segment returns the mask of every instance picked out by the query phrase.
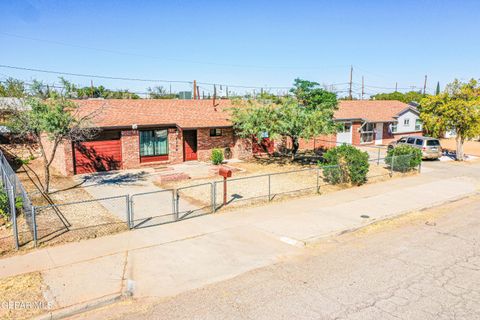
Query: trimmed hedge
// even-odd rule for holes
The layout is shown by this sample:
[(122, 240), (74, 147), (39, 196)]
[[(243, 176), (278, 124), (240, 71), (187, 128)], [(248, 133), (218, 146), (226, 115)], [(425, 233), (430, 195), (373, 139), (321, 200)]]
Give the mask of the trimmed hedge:
[(212, 149), (211, 157), (210, 157), (212, 162), (214, 165), (218, 165), (222, 163), (224, 160), (224, 155), (222, 149), (217, 148), (213, 148), (215, 149)]
[(348, 183), (355, 185), (359, 185), (364, 184), (367, 180), (367, 176), (369, 169), (369, 165), (368, 161), (369, 157), (367, 152), (364, 152), (350, 145), (341, 145), (328, 150), (327, 152), (323, 154), (325, 161), (323, 165), (324, 180), (331, 184)]
[(411, 146), (405, 145), (401, 145), (389, 150), (388, 151), (385, 161), (394, 171), (406, 172), (417, 168), (420, 164), (422, 160), (422, 153), (420, 149)]

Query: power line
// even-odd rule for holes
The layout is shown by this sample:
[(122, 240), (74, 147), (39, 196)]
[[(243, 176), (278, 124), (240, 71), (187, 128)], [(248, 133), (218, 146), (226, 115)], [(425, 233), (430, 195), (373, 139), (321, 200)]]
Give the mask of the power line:
[[(4, 32), (0, 32), (0, 34), (10, 37), (29, 40), (48, 43), (64, 46), (91, 50), (110, 53), (121, 55), (125, 55), (132, 56), (154, 59), (163, 60), (205, 65), (222, 66), (226, 67), (243, 68), (270, 69), (323, 69), (326, 67), (312, 66), (303, 67), (293, 66), (273, 66), (259, 65), (237, 64), (220, 63), (216, 62), (206, 61), (198, 61), (183, 59), (165, 57), (161, 57), (149, 55), (102, 48), (98, 48), (94, 47), (75, 44), (63, 42), (55, 40), (43, 39)], [(331, 66), (329, 67), (343, 68), (344, 66), (336, 65), (338, 66)]]

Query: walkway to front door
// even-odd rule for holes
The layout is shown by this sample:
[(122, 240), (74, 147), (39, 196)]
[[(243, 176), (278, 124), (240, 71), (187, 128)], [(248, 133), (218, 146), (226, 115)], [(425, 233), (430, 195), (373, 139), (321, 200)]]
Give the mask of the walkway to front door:
[(188, 161), (197, 160), (197, 131), (195, 130), (184, 130), (183, 133), (183, 142), (184, 148), (183, 146), (184, 154), (184, 161)]

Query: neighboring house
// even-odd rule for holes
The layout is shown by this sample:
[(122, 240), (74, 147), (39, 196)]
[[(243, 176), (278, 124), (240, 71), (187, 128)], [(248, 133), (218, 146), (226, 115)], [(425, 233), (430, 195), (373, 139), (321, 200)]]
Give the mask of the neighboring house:
[(229, 100), (217, 100), (214, 107), (212, 100), (147, 100), (93, 99), (91, 100), (76, 100), (81, 115), (95, 114), (92, 120), (92, 127), (98, 127), (102, 131), (92, 140), (79, 143), (65, 142), (60, 145), (55, 158), (53, 164), (61, 173), (67, 175), (122, 169), (139, 168), (150, 165), (182, 163), (184, 161), (198, 160), (205, 161), (209, 160), (213, 148), (228, 148), (232, 158), (245, 158), (252, 154), (252, 144), (234, 135), (232, 124), (228, 119), (230, 114), (226, 109), (232, 106)]
[(422, 124), (419, 118), (419, 113), (416, 107), (394, 100), (352, 100), (350, 101), (339, 101), (338, 109), (334, 115), (335, 121), (340, 124), (341, 130), (335, 134), (326, 136), (318, 137), (309, 141), (302, 141), (300, 148), (305, 149), (323, 147), (330, 147), (336, 145), (345, 143), (359, 146), (364, 145), (384, 145), (403, 136), (410, 135), (422, 135)]

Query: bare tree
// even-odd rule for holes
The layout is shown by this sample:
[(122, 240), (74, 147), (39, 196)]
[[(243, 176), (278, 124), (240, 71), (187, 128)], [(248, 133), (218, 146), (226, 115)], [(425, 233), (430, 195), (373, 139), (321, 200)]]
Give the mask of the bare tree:
[[(44, 182), (42, 186), (44, 192), (48, 194), (50, 186), (50, 168), (56, 154), (59, 145), (64, 141), (83, 141), (92, 138), (98, 134), (99, 129), (92, 124), (92, 120), (101, 110), (101, 108), (85, 113), (73, 102), (63, 97), (56, 97), (45, 100), (33, 97), (29, 97), (24, 101), (26, 108), (12, 110), (9, 126), (14, 134), (38, 145), (43, 162), (44, 174)], [(46, 147), (48, 143), (50, 147)]]

